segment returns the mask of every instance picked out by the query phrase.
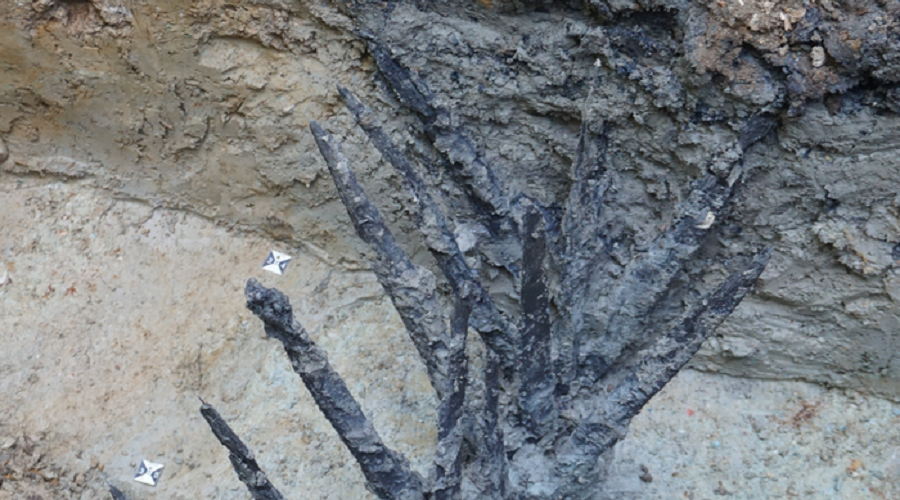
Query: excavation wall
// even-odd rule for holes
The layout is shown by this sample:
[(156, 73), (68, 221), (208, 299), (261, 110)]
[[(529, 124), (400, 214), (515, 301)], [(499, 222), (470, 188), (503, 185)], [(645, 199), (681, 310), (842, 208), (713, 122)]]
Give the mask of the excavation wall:
[[(71, 473), (45, 481), (77, 485), (76, 469), (96, 475), (100, 464), (124, 477), (141, 458), (167, 460), (168, 492), (188, 491), (220, 498), (243, 498), (224, 458), (198, 418), (196, 395), (213, 400), (245, 431), (259, 454), (293, 445), (309, 454), (298, 474), (294, 459), (267, 470), (298, 492), (315, 475), (313, 491), (351, 499), (365, 495), (356, 471), (333, 471), (336, 464), (354, 468), (277, 350), (243, 306), (242, 287), (272, 248), (295, 255), (286, 276), (265, 278), (292, 296), (300, 318), (328, 351), (392, 443), (423, 465), (429, 458), (416, 455), (433, 441), (431, 390), (398, 321), (368, 269), (369, 254), (355, 236), (307, 127), (315, 119), (341, 139), (355, 171), (410, 255), (430, 265), (412, 224), (413, 201), (337, 99), (336, 83), (366, 98), (397, 142), (407, 147), (465, 235), (483, 246), (475, 214), (449, 182), (414, 118), (389, 92), (353, 26), (377, 33), (468, 130), (510, 194), (527, 193), (548, 207), (563, 206), (581, 122), (610, 134), (609, 168), (614, 180), (604, 213), (609, 244), (609, 280), (669, 224), (675, 207), (721, 146), (733, 141), (748, 116), (766, 112), (778, 116), (778, 129), (747, 152), (738, 197), (685, 277), (710, 287), (732, 270), (731, 262), (767, 244), (776, 251), (753, 296), (748, 298), (695, 359), (696, 368), (738, 376), (811, 382), (900, 399), (900, 266), (900, 5), (897, 1), (823, 2), (780, 1), (436, 2), (427, 4), (261, 1), (30, 0), (0, 4), (0, 140), (0, 275), (0, 395), (0, 447), (0, 457), (46, 441), (44, 465)], [(514, 306), (514, 293), (504, 274), (487, 272), (499, 302)], [(605, 319), (602, 299), (591, 317), (601, 326)]]

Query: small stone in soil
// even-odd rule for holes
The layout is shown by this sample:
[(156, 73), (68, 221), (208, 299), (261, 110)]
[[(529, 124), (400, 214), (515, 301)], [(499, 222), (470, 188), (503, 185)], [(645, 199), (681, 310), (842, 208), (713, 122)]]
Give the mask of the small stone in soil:
[(653, 478), (649, 471), (648, 467), (645, 465), (641, 464), (640, 467), (641, 471), (641, 475), (639, 477), (643, 482), (647, 483), (651, 483), (653, 480)]

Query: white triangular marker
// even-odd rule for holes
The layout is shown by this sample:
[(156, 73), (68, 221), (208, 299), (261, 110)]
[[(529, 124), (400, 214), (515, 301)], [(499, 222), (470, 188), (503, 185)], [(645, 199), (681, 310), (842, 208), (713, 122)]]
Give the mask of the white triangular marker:
[(156, 486), (158, 482), (163, 469), (165, 465), (142, 460), (134, 480), (138, 482), (152, 486)]
[(292, 258), (291, 256), (275, 251), (271, 251), (262, 268), (263, 269), (282, 276), (289, 262)]

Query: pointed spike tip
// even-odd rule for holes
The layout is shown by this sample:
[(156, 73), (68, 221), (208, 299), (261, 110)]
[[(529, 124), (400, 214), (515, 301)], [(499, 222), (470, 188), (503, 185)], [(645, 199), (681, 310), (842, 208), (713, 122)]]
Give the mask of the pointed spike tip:
[(346, 102), (348, 100), (348, 96), (352, 98), (352, 93), (345, 87), (337, 83), (336, 88), (337, 90), (342, 99)]

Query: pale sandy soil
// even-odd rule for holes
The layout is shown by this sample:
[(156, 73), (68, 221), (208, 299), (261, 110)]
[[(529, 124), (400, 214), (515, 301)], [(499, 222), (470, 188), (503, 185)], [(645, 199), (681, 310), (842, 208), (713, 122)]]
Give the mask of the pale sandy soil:
[[(238, 234), (193, 215), (110, 197), (87, 180), (65, 182), (28, 176), (4, 179), (0, 187), (5, 210), (0, 211), (0, 394), (0, 499), (104, 498), (104, 480), (124, 490), (133, 498), (248, 498), (229, 466), (227, 458), (198, 415), (198, 395), (217, 406), (246, 439), (277, 486), (293, 499), (373, 498), (364, 489), (360, 473), (315, 407), (275, 343), (264, 339), (260, 325), (243, 307), (242, 287), (247, 277), (256, 277), (291, 294), (297, 315), (323, 345), (388, 442), (408, 455), (422, 471), (434, 437), (434, 405), (425, 376), (394, 312), (370, 273), (333, 267), (304, 249), (288, 248), (258, 236)], [(615, 450), (617, 497), (639, 499), (790, 498), (895, 499), (900, 471), (898, 409), (887, 401), (798, 382), (767, 382), (685, 371), (634, 422), (628, 439)], [(155, 489), (131, 481), (138, 462), (144, 458), (166, 464), (161, 483)], [(266, 273), (259, 268), (270, 249), (280, 249), (295, 256), (284, 277)]]

